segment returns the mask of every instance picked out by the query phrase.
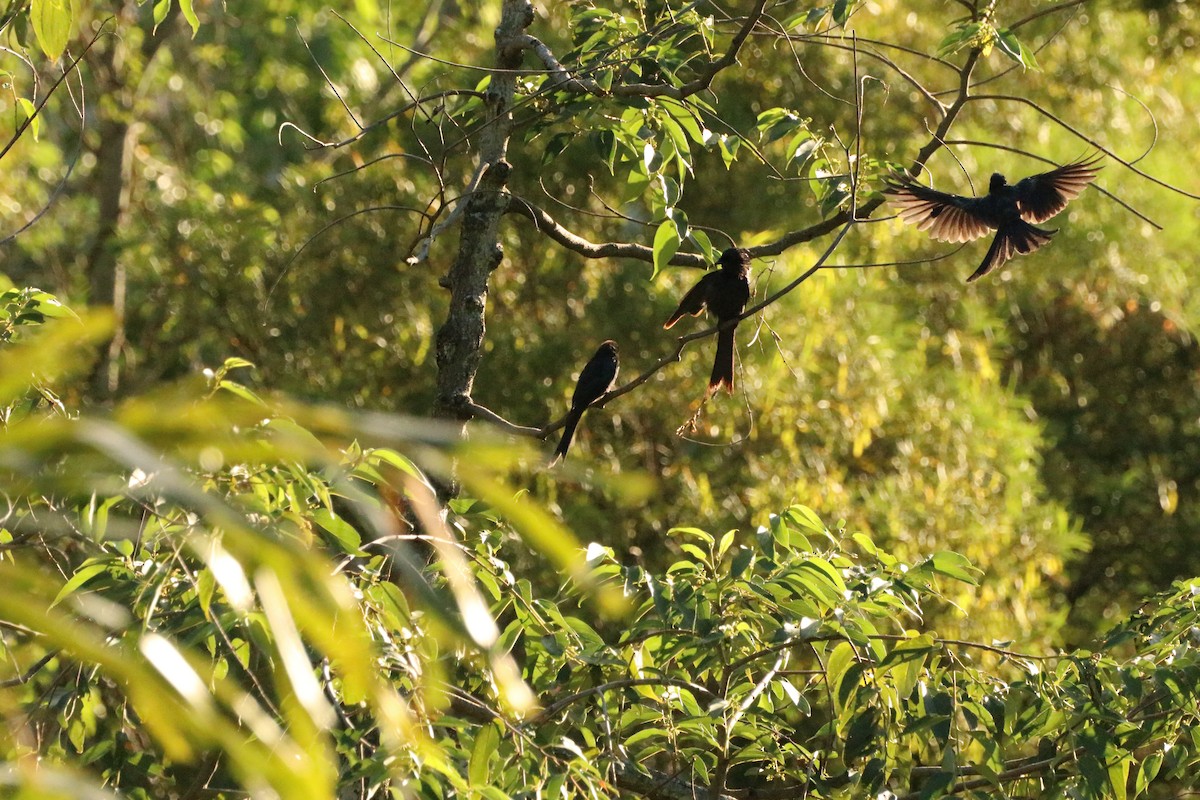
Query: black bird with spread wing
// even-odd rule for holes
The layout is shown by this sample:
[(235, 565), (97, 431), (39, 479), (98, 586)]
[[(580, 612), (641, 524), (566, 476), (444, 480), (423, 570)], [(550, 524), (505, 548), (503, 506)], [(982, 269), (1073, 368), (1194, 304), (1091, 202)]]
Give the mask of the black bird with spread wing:
[[(663, 326), (668, 330), (684, 315), (699, 315), (706, 307), (721, 323), (738, 318), (742, 313), (750, 296), (748, 274), (751, 257), (745, 249), (731, 248), (724, 250), (717, 262), (719, 269), (708, 272), (684, 297), (675, 311)], [(710, 394), (722, 385), (732, 394), (734, 387), (734, 371), (735, 325), (719, 330), (717, 337), (717, 348), (708, 388)]]
[(926, 231), (933, 239), (949, 242), (965, 242), (981, 238), (994, 229), (996, 234), (980, 266), (967, 280), (975, 281), (1018, 254), (1029, 254), (1046, 244), (1057, 231), (1035, 227), (1060, 212), (1098, 175), (1098, 157), (1068, 164), (1051, 171), (1031, 176), (1009, 185), (1003, 175), (996, 173), (991, 176), (988, 193), (981, 197), (964, 197), (941, 192), (924, 186), (905, 176), (894, 176), (886, 180), (884, 193), (898, 210), (901, 219)]
[(566, 456), (577, 426), (585, 410), (608, 391), (616, 379), (619, 367), (618, 345), (612, 340), (606, 340), (583, 368), (578, 379), (559, 445), (556, 450), (552, 464)]

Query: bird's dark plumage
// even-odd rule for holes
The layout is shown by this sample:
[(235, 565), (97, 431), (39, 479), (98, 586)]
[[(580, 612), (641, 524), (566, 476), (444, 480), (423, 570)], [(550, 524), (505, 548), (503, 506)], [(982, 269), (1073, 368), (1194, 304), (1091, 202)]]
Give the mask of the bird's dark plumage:
[(941, 192), (924, 186), (905, 176), (895, 176), (886, 180), (885, 194), (897, 209), (901, 219), (926, 231), (937, 241), (964, 242), (977, 239), (995, 230), (995, 237), (978, 269), (968, 278), (968, 282), (976, 280), (1017, 255), (1031, 253), (1047, 243), (1057, 231), (1035, 227), (1062, 211), (1070, 200), (1075, 199), (1098, 174), (1098, 157), (1073, 163), (1048, 172), (1030, 176), (1010, 186), (1004, 176), (997, 173), (991, 176), (988, 193), (980, 197), (964, 197)]
[[(717, 262), (719, 269), (709, 272), (684, 296), (675, 312), (664, 324), (664, 328), (670, 328), (684, 315), (699, 315), (705, 308), (715, 316), (720, 324), (735, 319), (741, 315), (750, 296), (748, 273), (751, 257), (745, 249), (729, 248), (723, 252)], [(718, 332), (716, 353), (709, 383), (709, 393), (723, 385), (732, 394), (734, 386), (734, 366), (735, 324)]]
[(607, 340), (601, 344), (597, 351), (584, 367), (580, 373), (572, 399), (570, 410), (567, 415), (562, 436), (555, 452), (554, 461), (566, 456), (576, 428), (584, 412), (590, 405), (607, 392), (614, 382), (618, 373), (619, 365), (618, 346), (613, 340)]

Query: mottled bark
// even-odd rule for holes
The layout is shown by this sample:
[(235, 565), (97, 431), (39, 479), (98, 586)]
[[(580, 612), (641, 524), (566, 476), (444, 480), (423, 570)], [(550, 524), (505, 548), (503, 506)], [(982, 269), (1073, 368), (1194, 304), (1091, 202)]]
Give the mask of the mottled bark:
[(499, 239), (499, 225), (508, 203), (504, 190), (511, 170), (505, 159), (512, 122), (511, 113), (517, 75), (510, 71), (520, 69), (526, 42), (524, 32), (534, 19), (532, 4), (527, 0), (503, 0), (502, 19), (495, 32), (496, 60), (486, 98), (487, 117), (477, 143), (480, 177), (461, 217), (459, 248), (443, 284), (452, 294), (447, 316), (438, 332), (436, 353), (438, 373), (435, 413), (441, 417), (466, 420), (474, 381), (482, 355), (489, 274), (500, 264), (503, 254)]

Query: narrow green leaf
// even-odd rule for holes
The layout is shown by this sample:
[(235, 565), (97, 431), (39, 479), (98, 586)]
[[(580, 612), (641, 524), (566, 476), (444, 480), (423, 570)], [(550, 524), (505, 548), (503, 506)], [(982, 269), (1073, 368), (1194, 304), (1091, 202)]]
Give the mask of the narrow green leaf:
[(736, 531), (730, 530), (722, 536), (718, 547), (717, 556), (718, 561), (723, 558), (733, 544), (735, 539)]
[(480, 728), (473, 746), (468, 767), (468, 776), (472, 787), (480, 787), (487, 784), (490, 772), (489, 767), (489, 761), (492, 755), (497, 749), (501, 735), (495, 724), (487, 724)]
[(69, 596), (77, 591), (93, 578), (102, 573), (109, 567), (109, 561), (105, 561), (86, 563), (80, 567), (65, 585), (60, 590), (50, 605), (52, 609)]
[(1127, 787), (1130, 767), (1132, 762), (1130, 758), (1126, 757), (1122, 757), (1108, 767), (1108, 776), (1112, 791), (1112, 796), (1117, 800), (1127, 800)]
[(926, 563), (930, 565), (934, 572), (973, 585), (979, 585), (978, 576), (981, 572), (978, 568), (974, 567), (966, 557), (952, 551), (943, 551), (934, 554)]

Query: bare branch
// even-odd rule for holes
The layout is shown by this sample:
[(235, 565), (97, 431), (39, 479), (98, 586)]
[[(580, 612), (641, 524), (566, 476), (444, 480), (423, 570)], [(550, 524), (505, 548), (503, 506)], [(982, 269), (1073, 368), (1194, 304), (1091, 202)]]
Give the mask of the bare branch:
[(484, 406), (480, 405), (473, 400), (469, 400), (464, 405), (464, 410), (476, 418), (482, 419), (500, 428), (509, 434), (541, 439), (545, 438), (547, 434), (547, 428), (537, 428), (518, 425), (507, 420)]
[[(517, 196), (512, 196), (507, 213), (515, 213), (525, 217), (535, 224), (536, 229), (570, 250), (588, 258), (629, 258), (649, 262), (653, 262), (653, 248), (635, 243), (618, 242), (594, 243), (568, 230), (542, 209)], [(706, 268), (708, 264), (700, 254), (676, 253), (669, 263), (673, 265)]]
[(296, 32), (298, 37), (306, 49), (313, 63), (319, 71), (324, 79), (327, 85), (357, 129), (361, 132), (363, 127), (334, 83), (327, 73), (311, 48), (306, 38), (300, 33), (298, 22)]
[(1091, 0), (1068, 0), (1058, 5), (1038, 10), (1015, 22), (1007, 27), (1011, 31), (1021, 27), (1042, 17), (1054, 14), (1068, 9), (1085, 4)]
[(1119, 163), (1139, 176), (1170, 191), (1193, 200), (1200, 200), (1200, 195), (1194, 194), (1155, 177), (1139, 169), (1130, 162), (1123, 159), (1091, 137), (1071, 125), (1036, 102), (1027, 98), (1011, 95), (996, 95), (985, 94), (972, 96), (970, 100), (990, 100), (998, 102), (1012, 102), (1026, 105), (1062, 128)]
[(346, 214), (332, 221), (313, 234), (295, 251), (284, 265), (281, 271), (268, 292), (267, 299), (271, 297), (297, 258), (315, 241), (329, 230), (356, 216), (381, 211), (400, 211), (410, 213), (414, 213), (427, 218), (427, 214), (419, 209), (413, 207), (397, 205), (381, 205), (360, 209)]
[(40, 658), (23, 673), (12, 678), (0, 681), (0, 688), (10, 688), (28, 683), (34, 677), (54, 659), (59, 655), (59, 650), (52, 650)]
[[(456, 202), (449, 215), (435, 223), (431, 229), (420, 239), (415, 252), (406, 259), (407, 264), (414, 265), (425, 261), (432, 245), (437, 238), (451, 226), (465, 213), (468, 206), (468, 202)], [(475, 192), (488, 169), (489, 164), (481, 162), (472, 176), (465, 193), (457, 200), (461, 201), (472, 196)], [(443, 209), (447, 205), (452, 203), (445, 203)]]

